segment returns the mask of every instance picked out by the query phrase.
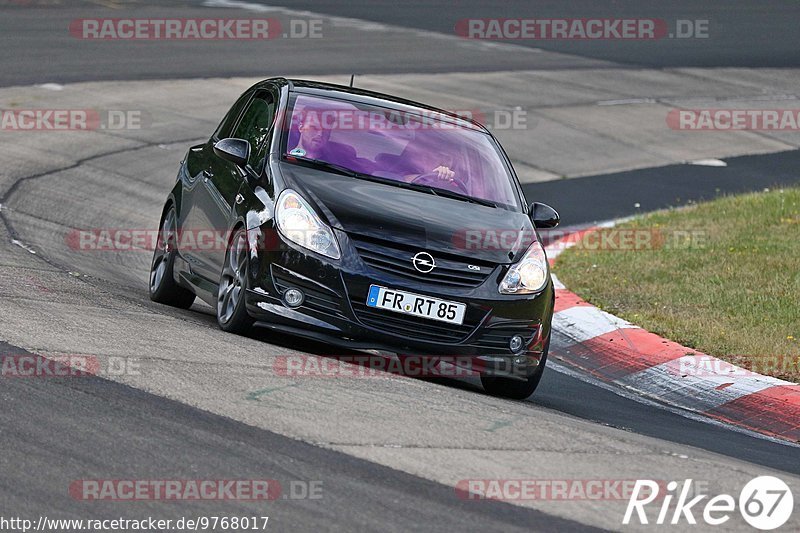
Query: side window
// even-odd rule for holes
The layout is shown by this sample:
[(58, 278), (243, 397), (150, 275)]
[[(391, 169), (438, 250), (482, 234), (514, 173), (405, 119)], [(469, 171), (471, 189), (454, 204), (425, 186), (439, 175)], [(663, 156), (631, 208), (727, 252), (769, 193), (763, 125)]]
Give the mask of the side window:
[(250, 99), (252, 95), (252, 91), (247, 91), (236, 101), (225, 116), (212, 136), (215, 139), (219, 140), (230, 137), (234, 126), (244, 106)]
[(240, 122), (232, 136), (247, 140), (251, 146), (249, 165), (259, 174), (263, 169), (268, 149), (268, 137), (275, 118), (276, 101), (270, 93), (259, 93), (252, 101), (244, 113)]

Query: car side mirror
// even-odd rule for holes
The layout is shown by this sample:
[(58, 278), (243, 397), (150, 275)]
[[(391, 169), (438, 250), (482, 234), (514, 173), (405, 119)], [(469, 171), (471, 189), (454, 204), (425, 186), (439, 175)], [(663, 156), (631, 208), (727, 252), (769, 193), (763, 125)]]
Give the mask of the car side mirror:
[(545, 203), (533, 202), (529, 208), (529, 215), (535, 227), (543, 229), (553, 228), (557, 227), (560, 221), (560, 217), (557, 211)]
[(215, 143), (213, 149), (215, 154), (219, 157), (225, 160), (233, 163), (240, 167), (244, 168), (247, 164), (250, 153), (250, 143), (246, 140), (235, 138), (226, 138)]

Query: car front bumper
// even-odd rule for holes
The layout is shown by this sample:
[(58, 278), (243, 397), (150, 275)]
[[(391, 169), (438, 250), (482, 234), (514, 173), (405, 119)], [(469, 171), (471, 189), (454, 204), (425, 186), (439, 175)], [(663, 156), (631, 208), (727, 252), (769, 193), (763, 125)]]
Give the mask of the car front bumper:
[[(483, 373), (525, 379), (537, 370), (549, 335), (554, 301), (553, 285), (550, 281), (541, 292), (529, 295), (501, 295), (497, 288), (507, 269), (503, 266), (496, 267), (479, 286), (459, 287), (427, 282), (374, 268), (361, 260), (358, 253), (344, 245), (341, 260), (330, 260), (284, 241), (279, 249), (254, 255), (250, 267), (251, 277), (246, 296), (247, 311), (260, 325), (348, 349), (367, 349), (407, 355), (472, 358), (474, 368)], [(462, 303), (467, 306), (463, 325), (449, 324), (373, 308), (366, 306), (367, 294), (372, 284)], [(296, 307), (287, 306), (283, 296), (291, 288), (303, 291), (304, 301)], [(516, 335), (523, 337), (523, 347), (515, 352), (510, 349), (511, 338)], [(339, 240), (347, 242), (347, 235), (339, 234)]]

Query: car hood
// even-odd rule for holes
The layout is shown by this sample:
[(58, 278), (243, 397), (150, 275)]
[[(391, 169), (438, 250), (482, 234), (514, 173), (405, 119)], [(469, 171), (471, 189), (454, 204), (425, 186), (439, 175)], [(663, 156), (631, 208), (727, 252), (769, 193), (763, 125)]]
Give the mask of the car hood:
[[(526, 214), (499, 208), (494, 208), (328, 172), (322, 170), (281, 162), (281, 173), (287, 186), (295, 189), (318, 208), (331, 226), (352, 235), (390, 241), (417, 247), (421, 250), (434, 251), (499, 264), (513, 263), (523, 254), (535, 236), (531, 220)], [(519, 238), (524, 244), (514, 243)]]

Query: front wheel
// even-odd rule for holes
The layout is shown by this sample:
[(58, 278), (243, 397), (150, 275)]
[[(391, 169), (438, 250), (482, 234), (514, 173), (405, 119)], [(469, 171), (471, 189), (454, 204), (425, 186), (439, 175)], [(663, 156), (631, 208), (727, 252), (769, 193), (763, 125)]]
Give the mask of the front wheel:
[(187, 309), (192, 305), (195, 299), (195, 294), (177, 284), (174, 277), (173, 268), (177, 250), (176, 246), (177, 240), (177, 220), (175, 208), (171, 206), (164, 217), (158, 237), (151, 265), (149, 288), (149, 292), (151, 300), (178, 308)]
[(550, 340), (548, 336), (541, 356), (539, 364), (533, 374), (524, 381), (495, 376), (481, 375), (481, 382), (486, 392), (491, 395), (517, 400), (523, 400), (532, 395), (538, 386), (544, 370), (549, 349)]
[(240, 228), (233, 235), (227, 251), (218, 289), (217, 304), (217, 320), (220, 328), (227, 332), (241, 334), (248, 332), (254, 321), (247, 312), (245, 302), (245, 294), (247, 285), (248, 267), (248, 246), (246, 232)]

